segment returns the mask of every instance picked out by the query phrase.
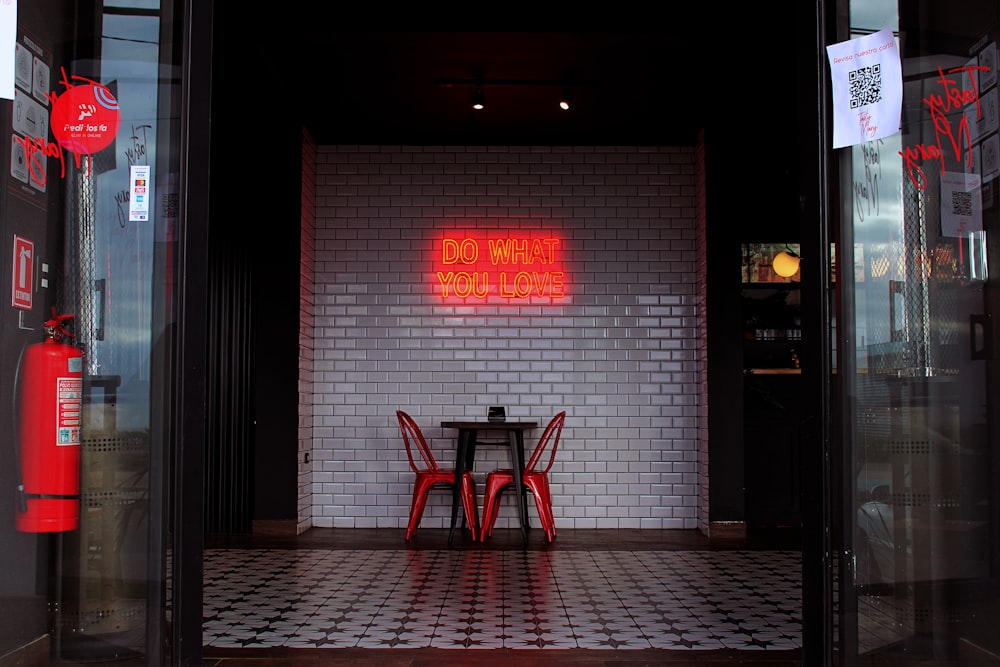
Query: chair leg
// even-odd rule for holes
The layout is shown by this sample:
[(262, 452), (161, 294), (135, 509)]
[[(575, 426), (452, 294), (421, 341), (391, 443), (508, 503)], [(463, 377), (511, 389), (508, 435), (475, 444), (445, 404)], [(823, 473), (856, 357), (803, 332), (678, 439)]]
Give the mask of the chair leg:
[(462, 482), (462, 487), (461, 491), (466, 521), (471, 532), (473, 541), (479, 540), (480, 536), (480, 528), (478, 518), (478, 505), (474, 481), (470, 474), (466, 474)]
[(409, 541), (419, 526), (427, 501), (430, 488), (430, 484), (418, 479), (414, 485), (413, 497), (411, 507), (409, 523), (406, 531), (405, 540)]
[(414, 503), (412, 507), (405, 537), (406, 541), (409, 541), (417, 529), (421, 520), (424, 507), (426, 503), (426, 496), (419, 499), (414, 497)]
[(549, 542), (553, 541), (556, 533), (554, 522), (554, 518), (551, 507), (551, 497), (549, 492), (547, 480), (543, 477), (535, 477), (526, 480), (526, 485), (530, 488), (533, 495), (540, 522)]
[(480, 541), (485, 541), (485, 539), (492, 536), (494, 526), (499, 513), (500, 502), (503, 491), (507, 485), (505, 482), (498, 481), (496, 477), (492, 479), (488, 477), (484, 498), (483, 519), (481, 527), (481, 536)]
[(540, 490), (543, 500), (543, 504), (545, 508), (548, 519), (549, 533), (549, 541), (551, 542), (555, 538), (556, 530), (553, 511), (552, 508), (552, 502), (549, 485), (547, 478), (541, 478)]
[(481, 526), (481, 534), (480, 541), (483, 542), (488, 538), (492, 536), (493, 525), (495, 521), (494, 505), (497, 503), (497, 495), (496, 491), (490, 490), (489, 485), (484, 493), (484, 502)]
[(491, 500), (488, 531), (487, 532), (488, 536), (492, 537), (493, 532), (498, 515), (502, 499), (503, 492), (505, 487), (500, 485), (492, 496)]

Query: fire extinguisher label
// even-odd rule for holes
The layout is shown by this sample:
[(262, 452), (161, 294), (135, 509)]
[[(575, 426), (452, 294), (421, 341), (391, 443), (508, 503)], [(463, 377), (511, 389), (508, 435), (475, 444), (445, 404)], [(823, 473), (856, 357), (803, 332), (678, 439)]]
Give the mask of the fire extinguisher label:
[(82, 396), (83, 382), (82, 378), (57, 378), (57, 445), (62, 446), (80, 445), (81, 439), (82, 411)]
[(14, 242), (12, 293), (12, 305), (17, 308), (29, 310), (32, 308), (34, 255), (34, 242), (15, 235)]

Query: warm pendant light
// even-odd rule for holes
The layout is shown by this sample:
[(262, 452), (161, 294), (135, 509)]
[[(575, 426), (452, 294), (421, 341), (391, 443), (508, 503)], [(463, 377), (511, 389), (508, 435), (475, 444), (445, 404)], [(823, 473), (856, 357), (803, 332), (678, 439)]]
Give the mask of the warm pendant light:
[(776, 254), (772, 262), (772, 270), (779, 276), (787, 278), (795, 275), (799, 271), (800, 260), (799, 256), (794, 252), (790, 250), (784, 250)]

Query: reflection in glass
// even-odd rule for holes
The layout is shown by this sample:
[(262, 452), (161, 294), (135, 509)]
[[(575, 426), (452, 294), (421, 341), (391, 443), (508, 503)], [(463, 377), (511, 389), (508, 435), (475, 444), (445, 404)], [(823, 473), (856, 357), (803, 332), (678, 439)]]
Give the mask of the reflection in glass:
[[(902, 132), (845, 150), (849, 176), (841, 185), (847, 217), (841, 247), (851, 249), (854, 272), (840, 276), (837, 286), (845, 291), (843, 318), (853, 332), (854, 358), (845, 365), (844, 400), (854, 426), (849, 442), (854, 513), (844, 519), (850, 531), (853, 577), (848, 595), (856, 596), (856, 616), (843, 612), (845, 635), (860, 655), (900, 658), (899, 664), (915, 664), (921, 660), (969, 658), (980, 651), (1000, 653), (997, 634), (982, 621), (985, 609), (995, 620), (998, 600), (992, 583), (997, 567), (996, 446), (987, 399), (991, 370), (987, 364), (995, 333), (983, 317), (988, 312), (989, 258), (985, 229), (996, 223), (997, 206), (984, 200), (982, 165), (974, 156), (979, 142), (989, 138), (968, 103), (930, 110), (928, 102), (945, 89), (972, 90), (967, 66), (998, 34), (983, 36), (983, 26), (997, 26), (997, 6), (983, 7), (985, 16), (969, 12), (950, 24), (947, 39), (936, 40), (938, 24), (923, 2), (919, 12), (902, 2), (900, 24), (911, 27), (902, 41), (904, 110)], [(859, 22), (897, 9), (895, 2), (851, 2), (853, 36), (888, 27)], [(950, 143), (943, 135), (964, 125), (972, 117), (975, 139)], [(928, 146), (940, 146), (942, 158), (926, 159)]]

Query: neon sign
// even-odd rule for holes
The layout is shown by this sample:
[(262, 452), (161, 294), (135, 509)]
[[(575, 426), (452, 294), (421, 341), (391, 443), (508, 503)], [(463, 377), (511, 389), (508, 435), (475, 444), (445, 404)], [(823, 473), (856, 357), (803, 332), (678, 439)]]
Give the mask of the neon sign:
[(560, 260), (561, 240), (552, 236), (543, 236), (499, 234), (485, 238), (481, 231), (479, 238), (470, 234), (459, 234), (444, 237), (436, 251), (439, 264), (436, 272), (437, 286), (442, 299), (486, 299), (492, 297), (503, 299), (565, 298), (565, 274)]
[(988, 71), (988, 67), (978, 65), (954, 68), (948, 71), (949, 75), (960, 73), (961, 78), (967, 76), (970, 86), (966, 89), (958, 88), (956, 82), (948, 79), (939, 66), (937, 82), (943, 88), (943, 94), (930, 94), (922, 100), (928, 108), (933, 125), (936, 142), (928, 144), (918, 144), (898, 152), (904, 161), (906, 170), (913, 185), (919, 190), (925, 190), (928, 184), (925, 173), (917, 163), (926, 159), (935, 159), (941, 162), (941, 172), (945, 171), (945, 153), (942, 149), (942, 139), (946, 139), (956, 160), (961, 164), (963, 147), (967, 152), (966, 162), (968, 167), (973, 167), (972, 141), (968, 116), (963, 113), (956, 132), (946, 115), (953, 110), (962, 110), (965, 105), (975, 104), (975, 116), (978, 120), (982, 114), (979, 95), (974, 74), (975, 70)]

